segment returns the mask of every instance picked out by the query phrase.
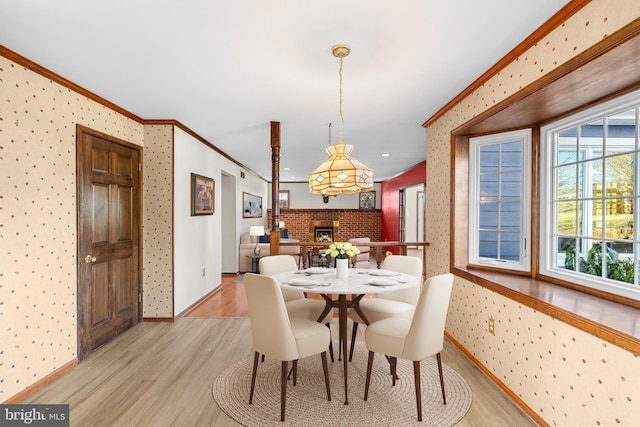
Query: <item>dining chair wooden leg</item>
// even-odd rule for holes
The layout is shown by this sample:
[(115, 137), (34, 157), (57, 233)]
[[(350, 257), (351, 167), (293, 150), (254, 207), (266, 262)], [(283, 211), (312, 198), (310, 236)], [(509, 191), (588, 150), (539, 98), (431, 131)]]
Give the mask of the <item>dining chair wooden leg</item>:
[(328, 365), (326, 352), (322, 352), (321, 355), (326, 386), (327, 394), (328, 401), (331, 401), (330, 383), (328, 369)]
[(293, 363), (292, 371), (293, 373), (293, 385), (296, 386), (297, 384), (297, 364), (298, 360), (294, 360)]
[(422, 415), (421, 394), (421, 390), (420, 367), (420, 361), (413, 361), (414, 371), (415, 388), (416, 398), (416, 403), (417, 407), (418, 421), (422, 421)]
[(260, 356), (258, 352), (255, 352), (254, 356), (254, 360), (252, 372), (252, 376), (250, 393), (249, 404), (252, 404), (253, 397), (257, 371), (258, 361)]
[(390, 375), (393, 375), (395, 381), (399, 379), (396, 372), (396, 374), (394, 374), (393, 369), (391, 357), (385, 355), (385, 357), (389, 363)]
[[(333, 349), (332, 340), (330, 340), (329, 345), (329, 349), (331, 361), (333, 364), (334, 360), (334, 354)], [(326, 325), (329, 330), (331, 330), (330, 325), (330, 323), (327, 323)]]
[(357, 334), (358, 327), (358, 323), (357, 322), (353, 322), (351, 340), (349, 356), (349, 362), (353, 361), (352, 360)]
[(443, 399), (444, 404), (446, 405), (446, 399), (444, 383), (443, 376), (442, 365), (441, 358), (441, 354), (437, 352), (436, 357), (438, 366), (438, 370), (440, 378), (440, 381)]
[(396, 385), (397, 373), (397, 358), (395, 357), (390, 357), (391, 372), (392, 378), (392, 385), (394, 386)]
[(370, 383), (370, 379), (371, 375), (374, 356), (374, 352), (373, 351), (369, 351), (367, 367), (366, 378), (365, 386), (364, 401), (366, 401), (368, 397), (368, 392)]
[(281, 421), (285, 421), (286, 394), (287, 382), (288, 361), (282, 361), (281, 376)]

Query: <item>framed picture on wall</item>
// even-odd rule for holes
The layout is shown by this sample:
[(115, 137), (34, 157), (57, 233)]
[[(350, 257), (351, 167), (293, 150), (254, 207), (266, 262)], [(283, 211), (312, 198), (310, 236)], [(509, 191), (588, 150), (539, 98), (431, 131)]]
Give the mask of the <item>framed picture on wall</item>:
[(213, 179), (192, 173), (191, 174), (191, 216), (204, 215), (213, 215), (214, 211), (214, 188), (215, 184)]
[(359, 209), (366, 210), (370, 210), (375, 209), (376, 204), (375, 203), (375, 191), (372, 191), (368, 192), (363, 192), (359, 193)]
[(288, 190), (279, 190), (279, 205), (280, 209), (289, 209), (290, 207), (290, 191)]
[(258, 218), (262, 217), (262, 197), (243, 192), (243, 218)]

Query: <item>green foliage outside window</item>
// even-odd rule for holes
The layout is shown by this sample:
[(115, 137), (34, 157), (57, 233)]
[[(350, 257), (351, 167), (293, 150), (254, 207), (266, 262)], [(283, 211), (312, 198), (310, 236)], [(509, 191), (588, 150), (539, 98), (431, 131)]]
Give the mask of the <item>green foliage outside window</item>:
[[(602, 270), (603, 262), (602, 258), (603, 252), (601, 243), (595, 243), (587, 253), (586, 258), (582, 256), (578, 257), (575, 245), (571, 245), (565, 252), (565, 269), (576, 271), (575, 259), (579, 259), (578, 271), (584, 273), (600, 277), (603, 277)], [(634, 263), (630, 260), (620, 258), (615, 250), (606, 245), (605, 263), (606, 267), (606, 277), (613, 280), (629, 283), (634, 283)]]

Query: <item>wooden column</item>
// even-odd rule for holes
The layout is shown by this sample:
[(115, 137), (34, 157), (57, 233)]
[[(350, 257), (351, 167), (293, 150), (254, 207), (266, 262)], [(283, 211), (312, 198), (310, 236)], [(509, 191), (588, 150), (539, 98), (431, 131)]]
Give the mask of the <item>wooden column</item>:
[(271, 121), (271, 128), (272, 180), (272, 194), (271, 198), (272, 204), (272, 216), (270, 238), (270, 255), (278, 255), (280, 251), (279, 246), (280, 239), (279, 218), (279, 182), (280, 160), (280, 123)]

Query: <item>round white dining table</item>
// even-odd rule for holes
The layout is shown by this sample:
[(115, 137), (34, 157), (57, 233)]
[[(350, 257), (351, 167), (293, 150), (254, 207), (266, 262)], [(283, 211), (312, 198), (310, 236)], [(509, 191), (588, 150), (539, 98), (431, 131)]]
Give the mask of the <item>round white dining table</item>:
[[(339, 337), (342, 354), (338, 353), (339, 359), (343, 361), (344, 388), (345, 400), (344, 404), (348, 406), (348, 378), (347, 341), (347, 316), (349, 307), (354, 309), (367, 324), (366, 316), (360, 311), (359, 302), (365, 294), (376, 294), (419, 286), (420, 280), (414, 276), (385, 270), (349, 268), (348, 278), (342, 279), (336, 278), (336, 270), (332, 268), (308, 268), (310, 269), (280, 273), (273, 276), (283, 289), (295, 290), (322, 295), (325, 300), (326, 306), (318, 321), (324, 318), (330, 310), (337, 306), (339, 315)], [(334, 294), (338, 296), (337, 300), (333, 299)]]

